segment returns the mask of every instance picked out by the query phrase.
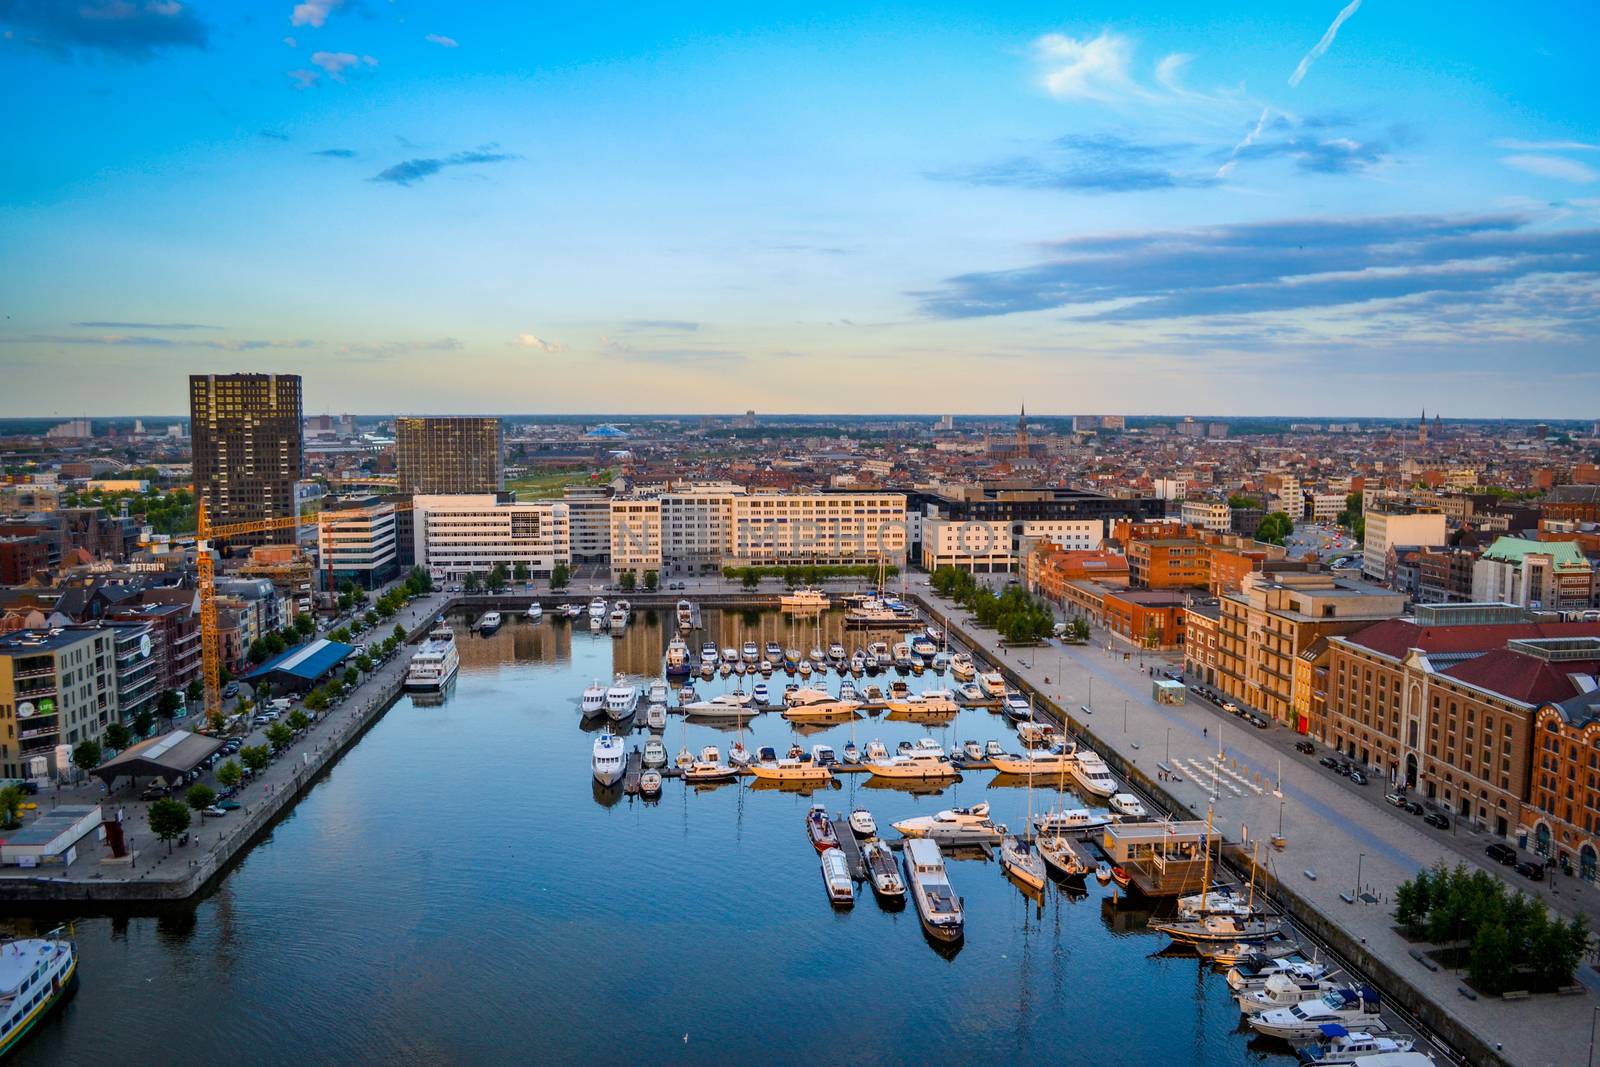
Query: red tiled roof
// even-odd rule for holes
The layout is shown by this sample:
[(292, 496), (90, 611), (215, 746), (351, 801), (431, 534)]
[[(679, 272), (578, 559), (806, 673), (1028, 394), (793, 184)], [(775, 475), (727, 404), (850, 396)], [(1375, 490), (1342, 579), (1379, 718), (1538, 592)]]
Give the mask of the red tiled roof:
[(1398, 660), (1411, 648), (1419, 648), (1430, 653), (1471, 653), (1503, 648), (1508, 641), (1535, 638), (1576, 637), (1600, 636), (1600, 623), (1525, 623), (1447, 626), (1423, 626), (1409, 620), (1393, 619), (1376, 623), (1348, 636), (1345, 640)]
[(1440, 673), (1528, 704), (1563, 701), (1577, 694), (1578, 690), (1568, 676), (1572, 674), (1595, 674), (1600, 668), (1600, 660), (1552, 662), (1509, 649), (1499, 649), (1463, 662)]

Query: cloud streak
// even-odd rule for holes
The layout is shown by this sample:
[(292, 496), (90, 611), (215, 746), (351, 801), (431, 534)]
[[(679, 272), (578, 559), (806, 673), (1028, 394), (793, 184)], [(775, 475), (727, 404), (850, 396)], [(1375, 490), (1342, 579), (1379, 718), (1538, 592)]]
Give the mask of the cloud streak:
[(424, 38), (426, 41), (447, 49), (454, 49), (459, 47), (459, 42), (453, 38), (443, 35), (432, 33), (428, 33)]
[(931, 178), (989, 187), (1014, 187), (1092, 193), (1119, 193), (1212, 185), (1212, 179), (1173, 168), (1167, 160), (1189, 146), (1137, 143), (1112, 134), (1084, 136), (1068, 135), (1055, 140), (1041, 155), (1017, 157), (967, 170), (929, 174)]
[(1301, 60), (1288, 80), (1290, 87), (1298, 87), (1313, 64), (1327, 52), (1334, 42), (1341, 26), (1359, 10), (1362, 0), (1352, 0), (1337, 15), (1319, 40)]
[(0, 0), (0, 25), (14, 28), (6, 34), (64, 59), (76, 52), (99, 52), (138, 62), (148, 61), (164, 50), (178, 48), (206, 49), (209, 30), (192, 10), (174, 0)]
[(1523, 154), (1504, 157), (1500, 160), (1503, 164), (1536, 176), (1583, 184), (1594, 182), (1600, 174), (1584, 163), (1555, 156)]
[(489, 164), (517, 160), (518, 156), (497, 151), (498, 145), (490, 143), (473, 150), (460, 152), (441, 158), (420, 158), (403, 161), (386, 168), (368, 180), (374, 182), (410, 186), (435, 175), (446, 168), (462, 166)]
[(544, 339), (530, 332), (518, 333), (513, 343), (520, 347), (535, 349), (547, 353), (557, 353), (566, 351), (566, 345), (560, 342)]
[(188, 323), (158, 323), (115, 321), (96, 321), (73, 322), (71, 326), (83, 328), (176, 331), (201, 330), (217, 330), (223, 328), (215, 325)]

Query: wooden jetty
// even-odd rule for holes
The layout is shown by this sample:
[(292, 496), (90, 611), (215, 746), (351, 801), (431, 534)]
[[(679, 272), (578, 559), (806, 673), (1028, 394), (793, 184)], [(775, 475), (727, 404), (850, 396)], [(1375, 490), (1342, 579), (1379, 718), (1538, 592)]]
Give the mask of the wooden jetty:
[(845, 813), (835, 813), (833, 820), (838, 846), (845, 856), (851, 878), (856, 881), (864, 881), (867, 877), (866, 863), (858, 841)]
[(624, 795), (634, 796), (640, 794), (640, 777), (642, 773), (642, 753), (636, 746), (628, 754), (624, 780)]

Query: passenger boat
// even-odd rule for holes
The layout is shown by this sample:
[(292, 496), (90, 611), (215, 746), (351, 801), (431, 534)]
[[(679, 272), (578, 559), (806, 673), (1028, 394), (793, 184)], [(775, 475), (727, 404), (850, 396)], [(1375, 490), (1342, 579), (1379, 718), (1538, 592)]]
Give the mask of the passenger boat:
[(1022, 884), (1035, 890), (1043, 890), (1046, 878), (1046, 867), (1042, 857), (1032, 844), (1016, 835), (1006, 835), (1001, 842), (1000, 861), (1003, 869), (1012, 877)]
[(590, 686), (585, 688), (581, 697), (581, 712), (584, 718), (590, 718), (600, 715), (605, 711), (606, 689), (596, 679)]
[(1337, 982), (1326, 977), (1298, 977), (1287, 971), (1270, 975), (1261, 987), (1242, 991), (1234, 995), (1242, 1014), (1255, 1015), (1266, 1011), (1292, 1006), (1310, 1000), (1317, 999), (1338, 986)]
[(690, 653), (687, 643), (675, 635), (669, 642), (666, 652), (665, 663), (667, 676), (677, 676), (686, 675), (691, 670)]
[(679, 629), (685, 631), (693, 628), (694, 622), (694, 606), (688, 599), (680, 599), (676, 606), (676, 616)]
[(603, 786), (611, 786), (622, 779), (626, 770), (626, 754), (622, 738), (612, 733), (608, 726), (596, 739), (593, 744), (592, 769), (595, 779)]
[(622, 721), (632, 717), (636, 711), (640, 698), (639, 687), (625, 681), (622, 675), (618, 675), (613, 685), (605, 693), (605, 710), (608, 717), (614, 721)]
[(924, 930), (931, 937), (944, 942), (960, 941), (964, 935), (964, 918), (962, 905), (948, 879), (938, 845), (927, 839), (908, 840), (903, 853), (908, 884)]
[(1007, 685), (1003, 676), (997, 671), (991, 671), (980, 675), (979, 683), (984, 692), (988, 697), (995, 698), (1003, 697), (1007, 689)]
[(1100, 756), (1091, 750), (1079, 748), (1076, 753), (1076, 758), (1072, 771), (1074, 778), (1083, 790), (1096, 796), (1109, 798), (1118, 792), (1118, 783)]
[(750, 766), (750, 771), (757, 780), (786, 784), (820, 783), (830, 781), (833, 776), (827, 767), (815, 767), (809, 761), (796, 758), (784, 758), (771, 760), (759, 760)]
[(870, 811), (862, 808), (856, 808), (851, 812), (848, 821), (851, 830), (859, 838), (863, 840), (871, 839), (877, 836), (877, 829), (875, 821)]
[(1338, 1023), (1327, 1023), (1319, 1027), (1319, 1040), (1299, 1049), (1302, 1067), (1345, 1067), (1349, 1065), (1370, 1065), (1374, 1067), (1431, 1067), (1433, 1060), (1423, 1054), (1414, 1052), (1415, 1042), (1412, 1038), (1379, 1036), (1363, 1031), (1352, 1031)]
[(831, 903), (836, 907), (851, 907), (854, 902), (854, 886), (849, 874), (848, 866), (844, 853), (836, 847), (831, 847), (821, 851), (819, 859), (824, 883)]
[(489, 611), (480, 616), (474, 628), (486, 636), (496, 632), (502, 624), (503, 619), (501, 613), (497, 611)]
[(1117, 793), (1111, 797), (1108, 803), (1111, 811), (1128, 819), (1141, 819), (1146, 818), (1148, 814), (1142, 803), (1134, 795), (1126, 793)]
[(942, 810), (930, 816), (920, 816), (891, 824), (893, 828), (907, 838), (924, 838), (933, 840), (944, 846), (955, 846), (999, 843), (1005, 835), (1005, 827), (989, 819), (989, 805), (985, 802), (973, 806)]
[(906, 892), (906, 886), (894, 861), (892, 851), (881, 841), (871, 840), (862, 846), (862, 853), (874, 894), (883, 902), (889, 904), (903, 904)]
[(544, 614), (543, 609), (540, 603), (536, 601), (530, 604), (525, 613), (525, 617), (531, 621), (538, 621), (542, 619)]
[(404, 688), (409, 691), (437, 691), (443, 689), (458, 672), (460, 662), (453, 631), (446, 625), (439, 625), (432, 629), (409, 663)]
[(1269, 1011), (1250, 1017), (1247, 1021), (1252, 1028), (1265, 1035), (1291, 1041), (1315, 1039), (1322, 1034), (1322, 1026), (1336, 1024), (1347, 1029), (1355, 1028), (1367, 1032), (1389, 1029), (1380, 1014), (1381, 1000), (1377, 991), (1369, 986), (1332, 989), (1317, 1000)]
[(76, 945), (72, 939), (48, 936), (40, 938), (22, 938), (0, 942), (0, 1058), (14, 1050), (30, 1030), (49, 1014), (64, 998), (74, 985), (77, 975)]
[(887, 779), (922, 780), (954, 778), (960, 774), (958, 770), (944, 755), (928, 752), (913, 752), (905, 755), (895, 755), (885, 759), (869, 761), (866, 765), (874, 776)]
[(653, 769), (646, 769), (640, 774), (639, 783), (640, 794), (647, 798), (659, 796), (661, 790), (663, 777), (659, 770)]
[(822, 804), (813, 804), (806, 814), (807, 832), (814, 847), (819, 853), (838, 846), (837, 833)]
[(780, 596), (780, 609), (791, 612), (807, 612), (824, 610), (830, 606), (830, 600), (827, 594), (821, 590), (809, 587), (804, 587), (786, 592)]
[(1059, 809), (1033, 817), (1034, 825), (1041, 834), (1081, 833), (1103, 828), (1114, 821), (1108, 812), (1080, 808), (1075, 809)]
[(662, 740), (656, 737), (651, 737), (645, 744), (642, 755), (642, 766), (646, 768), (659, 768), (665, 766), (668, 760), (668, 753)]

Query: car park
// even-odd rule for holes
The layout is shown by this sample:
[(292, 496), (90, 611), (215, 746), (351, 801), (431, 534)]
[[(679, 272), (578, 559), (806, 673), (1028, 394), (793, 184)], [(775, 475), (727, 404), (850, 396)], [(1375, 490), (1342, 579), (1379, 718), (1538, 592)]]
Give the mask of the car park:
[(1449, 818), (1441, 812), (1435, 811), (1431, 811), (1423, 816), (1424, 822), (1441, 830), (1446, 830), (1450, 828), (1451, 824)]

